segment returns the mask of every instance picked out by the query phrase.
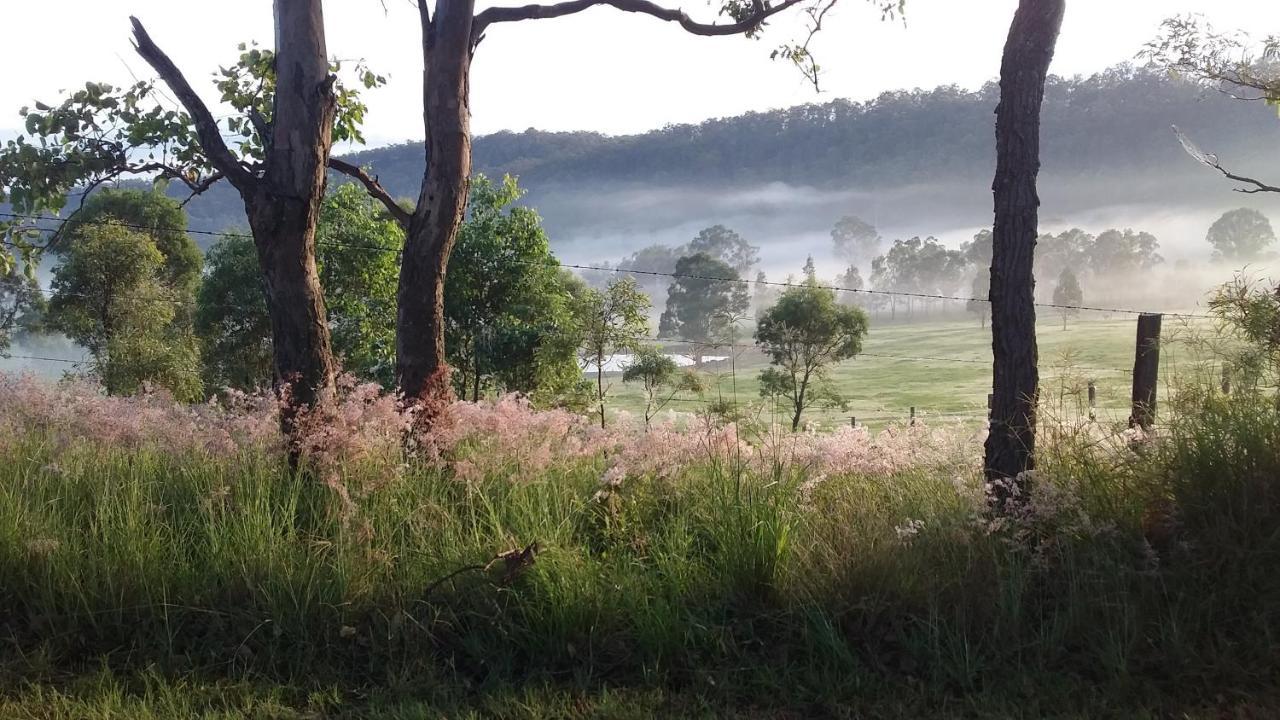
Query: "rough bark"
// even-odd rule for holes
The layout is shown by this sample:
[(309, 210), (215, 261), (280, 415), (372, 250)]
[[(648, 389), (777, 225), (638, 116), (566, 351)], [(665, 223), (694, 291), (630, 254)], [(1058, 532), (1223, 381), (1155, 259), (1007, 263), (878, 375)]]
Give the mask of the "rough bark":
[[(990, 288), (993, 364), (993, 394), (990, 430), (985, 448), (985, 472), (989, 481), (1017, 477), (1020, 472), (1034, 468), (1035, 433), (1038, 378), (1034, 296), (1033, 259), (1037, 234), (1040, 115), (1046, 77), (1063, 19), (1065, 0), (1020, 0), (1004, 47), (1000, 77), (1000, 99), (996, 112), (997, 167), (992, 187), (994, 198), (993, 253)], [(1007, 497), (997, 492), (996, 502), (1001, 505)]]
[(444, 387), (432, 381), (445, 369), (444, 320), (444, 287), (448, 262), (464, 213), (471, 171), (471, 142), (469, 126), (469, 78), (474, 0), (437, 0), (435, 18), (430, 18), (424, 1), (419, 4), (423, 27), (424, 81), (424, 119), (427, 168), (417, 206), (410, 221), (404, 249), (397, 297), (396, 374), (406, 404), (424, 402), (432, 389)]
[(295, 409), (313, 404), (324, 390), (333, 385), (335, 370), (326, 315), (315, 259), (315, 234), (325, 189), (335, 110), (333, 79), (329, 72), (320, 0), (275, 0), (277, 85), (269, 148), (262, 180), (250, 194), (242, 191), (264, 278), (273, 340), (275, 374), (278, 383), (287, 383), (292, 402), (286, 407), (285, 420), (287, 432)]
[(192, 117), (203, 149), (213, 165), (241, 193), (262, 270), (273, 341), (273, 374), (277, 389), (288, 399), (281, 416), (286, 436), (292, 436), (297, 411), (314, 403), (333, 384), (335, 371), (326, 316), (314, 255), (315, 233), (324, 192), (336, 107), (327, 57), (321, 0), (274, 0), (277, 88), (271, 126), (262, 126), (268, 150), (260, 173), (240, 162), (225, 146), (214, 118), (170, 59), (157, 47), (137, 20), (133, 20), (137, 49), (172, 90)]

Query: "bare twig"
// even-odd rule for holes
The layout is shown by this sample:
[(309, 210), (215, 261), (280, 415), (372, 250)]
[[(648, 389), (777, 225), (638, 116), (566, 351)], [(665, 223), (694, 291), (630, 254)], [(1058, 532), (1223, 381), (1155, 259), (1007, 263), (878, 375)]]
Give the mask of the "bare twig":
[(1215, 154), (1206, 152), (1201, 149), (1174, 124), (1172, 130), (1185, 151), (1195, 159), (1205, 165), (1218, 171), (1231, 180), (1251, 186), (1243, 188), (1233, 188), (1237, 192), (1252, 194), (1266, 192), (1280, 193), (1280, 187), (1274, 186), (1253, 178), (1234, 173), (1223, 167)]
[(540, 547), (536, 540), (522, 549), (515, 549), (495, 555), (492, 559), (485, 563), (468, 565), (454, 570), (430, 583), (423, 592), (423, 600), (427, 597), (436, 589), (443, 584), (467, 572), (480, 571), (488, 571), (500, 563), (502, 564), (502, 573), (498, 580), (499, 584), (506, 584), (510, 582), (534, 562)]

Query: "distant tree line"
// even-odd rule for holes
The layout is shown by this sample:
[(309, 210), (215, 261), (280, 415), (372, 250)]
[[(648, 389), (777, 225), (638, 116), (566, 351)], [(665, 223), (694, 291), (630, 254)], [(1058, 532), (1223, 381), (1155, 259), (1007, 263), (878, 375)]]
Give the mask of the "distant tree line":
[[(504, 131), (475, 139), (476, 170), (492, 174), (513, 173), (534, 186), (589, 181), (687, 182), (744, 183), (783, 181), (822, 187), (895, 183), (950, 177), (989, 176), (994, 151), (990, 125), (999, 90), (993, 81), (972, 92), (955, 86), (886, 92), (864, 103), (843, 99), (665, 127), (638, 135), (610, 136), (592, 132)], [(1058, 172), (1095, 174), (1099, 168), (1146, 171), (1184, 161), (1165, 129), (1172, 123), (1223, 146), (1234, 146), (1246, 137), (1255, 148), (1263, 138), (1277, 137), (1273, 111), (1247, 103), (1236, 103), (1159, 69), (1121, 65), (1087, 77), (1049, 77), (1043, 111), (1044, 137), (1043, 162)], [(401, 193), (413, 192), (422, 172), (420, 147), (412, 143), (362, 151), (351, 161), (372, 166), (389, 188)]]
[[(498, 182), (477, 175), (445, 293), (447, 351), (456, 393), (469, 400), (516, 391), (540, 403), (592, 409), (604, 424), (615, 357), (628, 356), (624, 381), (642, 383), (647, 401), (646, 424), (678, 394), (700, 394), (703, 385), (651, 346), (651, 295), (663, 294), (656, 336), (679, 346), (700, 366), (706, 349), (738, 343), (754, 307), (755, 340), (773, 364), (760, 379), (765, 396), (788, 404), (796, 428), (804, 411), (816, 404), (840, 404), (839, 396), (825, 380), (827, 367), (856, 355), (868, 325), (866, 309), (906, 317), (929, 313), (936, 300), (834, 291), (825, 286), (862, 290), (859, 262), (870, 265), (869, 289), (930, 295), (972, 294), (964, 309), (987, 321), (986, 283), (992, 250), (991, 231), (983, 230), (957, 248), (947, 248), (934, 237), (899, 239), (886, 245), (874, 227), (855, 216), (842, 217), (832, 226), (832, 254), (850, 265), (833, 279), (820, 278), (811, 256), (796, 275), (776, 285), (756, 270), (759, 249), (729, 227), (712, 225), (679, 247), (649, 246), (620, 260), (613, 272), (585, 272), (582, 279), (560, 267), (536, 211), (518, 204), (523, 190), (509, 176)], [(149, 385), (164, 387), (181, 399), (196, 401), (223, 388), (254, 389), (272, 384), (270, 321), (252, 240), (243, 234), (228, 233), (203, 257), (186, 230), (188, 218), (176, 202), (155, 192), (113, 189), (96, 192), (61, 233), (50, 296), (21, 274), (7, 273), (0, 284), (0, 344), (34, 333), (60, 331), (87, 349), (92, 359), (90, 371), (110, 393), (129, 394)], [(339, 185), (323, 202), (318, 226), (317, 259), (336, 354), (347, 372), (387, 385), (393, 380), (396, 279), (403, 232), (380, 204), (352, 185)], [(1065, 325), (1085, 299), (1086, 285), (1156, 267), (1163, 262), (1155, 236), (1128, 229), (1091, 234), (1076, 228), (1038, 238), (1035, 263), (1044, 301), (1056, 304)], [(1251, 208), (1226, 211), (1207, 231), (1206, 240), (1218, 262), (1246, 262), (1270, 257), (1275, 237), (1268, 218)]]
[[(844, 99), (671, 126), (636, 135), (610, 136), (593, 132), (503, 131), (474, 139), (474, 170), (496, 178), (510, 173), (541, 193), (560, 185), (604, 182), (748, 184), (779, 181), (826, 188), (883, 186), (944, 179), (989, 181), (993, 155), (990, 122), (998, 91), (992, 82), (975, 91), (948, 86), (928, 90), (892, 91), (864, 103)], [(1101, 167), (1111, 172), (1146, 172), (1165, 167), (1177, 173), (1195, 173), (1165, 129), (1173, 123), (1219, 151), (1254, 156), (1258, 147), (1276, 147), (1279, 138), (1273, 112), (1257, 103), (1236, 103), (1191, 81), (1175, 78), (1162, 69), (1121, 65), (1088, 77), (1049, 77), (1043, 111), (1044, 132), (1043, 161), (1057, 173), (1095, 175)], [(408, 142), (359, 152), (345, 158), (350, 164), (369, 167), (394, 197), (416, 196), (424, 169), (420, 143)], [(243, 223), (240, 200), (232, 190), (216, 187), (189, 204), (193, 224), (221, 229)]]

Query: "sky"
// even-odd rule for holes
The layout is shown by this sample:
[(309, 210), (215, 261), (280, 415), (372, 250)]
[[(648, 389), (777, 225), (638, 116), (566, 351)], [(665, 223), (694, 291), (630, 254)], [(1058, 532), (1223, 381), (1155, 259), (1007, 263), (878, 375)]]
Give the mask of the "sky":
[[(864, 101), (888, 90), (953, 84), (973, 88), (994, 77), (1016, 0), (908, 0), (905, 20), (884, 21), (868, 0), (844, 0), (832, 13), (812, 47), (822, 67), (822, 93), (816, 93), (793, 66), (768, 59), (772, 48), (801, 36), (803, 19), (793, 14), (770, 24), (762, 39), (693, 37), (667, 22), (602, 7), (564, 18), (493, 25), (476, 53), (472, 79), (473, 131), (481, 135), (505, 129), (593, 130), (611, 134), (633, 133), (664, 126), (841, 97)], [(21, 124), (17, 109), (37, 99), (57, 99), (57, 91), (91, 80), (123, 84), (153, 75), (130, 46), (128, 17), (135, 14), (209, 102), (215, 99), (210, 80), (218, 65), (232, 63), (239, 41), (271, 41), (271, 3), (266, 0), (44, 0), (38, 3), (5, 2), (5, 80), (0, 86), (0, 132), (9, 137)], [(369, 93), (366, 135), (370, 146), (421, 138), (420, 57), (417, 17), (410, 0), (330, 0), (324, 4), (330, 55), (345, 60), (362, 59), (389, 79), (388, 86)], [(1219, 28), (1247, 28), (1260, 35), (1280, 31), (1280, 3), (1251, 0), (1070, 0), (1052, 72), (1062, 75), (1089, 74), (1134, 57), (1143, 43), (1155, 36), (1162, 18), (1180, 13), (1202, 13)], [(713, 20), (714, 7), (695, 2), (683, 6), (697, 19)]]

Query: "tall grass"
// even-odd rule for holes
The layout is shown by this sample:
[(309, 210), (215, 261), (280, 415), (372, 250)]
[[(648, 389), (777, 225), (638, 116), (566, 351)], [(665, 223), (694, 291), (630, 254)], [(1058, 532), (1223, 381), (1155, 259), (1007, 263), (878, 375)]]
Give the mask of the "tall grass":
[(1191, 396), (1164, 436), (1138, 444), (1096, 425), (1053, 436), (1019, 513), (989, 518), (975, 462), (977, 442), (920, 428), (870, 435), (737, 437), (732, 427), (697, 426), (622, 439), (516, 405), (467, 407), (455, 443), (412, 461), (391, 450), (337, 453), (306, 476), (291, 475), (272, 448), (248, 442), (228, 446), (98, 438), (71, 418), (14, 424), (0, 448), (0, 703), (34, 698), (57, 708), (91, 681), (104, 702), (125, 709), (140, 695), (176, 712), (221, 697), (248, 714), (282, 708), (380, 707), (390, 713), (416, 699), (459, 712), (501, 700), (505, 713), (574, 714), (565, 694), (617, 712), (698, 714), (719, 711), (944, 715), (1160, 714), (1256, 696), (1276, 686), (1280, 602), (1280, 423), (1270, 402)]

